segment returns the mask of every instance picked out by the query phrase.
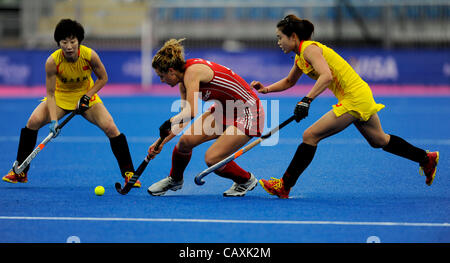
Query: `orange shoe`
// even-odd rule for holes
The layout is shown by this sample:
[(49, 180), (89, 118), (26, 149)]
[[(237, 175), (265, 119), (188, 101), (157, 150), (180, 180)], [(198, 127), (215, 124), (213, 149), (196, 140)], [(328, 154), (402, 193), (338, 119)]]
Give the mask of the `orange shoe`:
[[(125, 184), (127, 184), (130, 179), (134, 174), (133, 172), (125, 172)], [(138, 179), (133, 186), (135, 188), (139, 188), (141, 187), (141, 183)]]
[(429, 187), (432, 184), (435, 177), (437, 168), (436, 168), (439, 161), (439, 152), (428, 152), (427, 150), (428, 161), (424, 166), (420, 166), (419, 171), (421, 175), (426, 176), (426, 183)]
[(289, 196), (290, 189), (288, 190), (285, 189), (283, 179), (279, 179), (271, 177), (273, 179), (269, 180), (265, 180), (263, 179), (259, 180), (259, 182), (265, 191), (266, 191), (270, 194), (275, 195), (282, 199), (286, 199), (290, 197)]
[(25, 172), (21, 172), (20, 174), (16, 174), (14, 171), (10, 170), (8, 174), (3, 177), (2, 180), (9, 183), (27, 183), (28, 181), (27, 177), (27, 173)]

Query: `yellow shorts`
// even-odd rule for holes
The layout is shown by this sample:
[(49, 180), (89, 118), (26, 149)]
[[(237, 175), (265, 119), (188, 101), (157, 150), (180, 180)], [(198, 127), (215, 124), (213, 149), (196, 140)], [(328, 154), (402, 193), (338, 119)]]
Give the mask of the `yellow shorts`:
[(332, 106), (333, 107), (333, 111), (337, 117), (338, 117), (345, 113), (349, 113), (356, 118), (361, 121), (368, 121), (372, 115), (376, 113), (386, 106), (382, 104), (377, 104), (374, 99), (371, 91), (369, 87), (365, 88), (361, 88), (354, 92), (346, 94), (341, 98), (339, 100), (337, 104)]
[[(85, 94), (82, 94), (78, 96), (62, 96), (59, 94), (55, 94), (56, 105), (61, 108), (65, 110), (74, 110), (78, 107), (77, 106), (79, 99)], [(90, 107), (98, 103), (103, 103), (99, 95), (95, 94), (91, 97), (90, 101), (89, 106)], [(46, 101), (47, 99), (45, 96), (42, 100), (42, 101)]]

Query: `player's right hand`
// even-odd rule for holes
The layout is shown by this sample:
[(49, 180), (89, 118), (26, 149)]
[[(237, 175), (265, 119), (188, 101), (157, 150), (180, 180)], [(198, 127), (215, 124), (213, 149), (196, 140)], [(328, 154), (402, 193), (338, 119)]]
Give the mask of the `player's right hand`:
[(156, 145), (158, 141), (155, 142), (149, 147), (148, 152), (147, 158), (150, 160), (154, 159), (156, 155), (160, 153), (162, 149), (164, 144), (162, 142), (160, 145), (157, 150), (156, 148), (155, 150)]
[(78, 114), (82, 114), (83, 113), (87, 110), (89, 109), (89, 105), (90, 97), (85, 94), (79, 100), (77, 105), (77, 109), (76, 110)]
[(258, 91), (258, 93), (260, 93), (264, 94), (268, 93), (268, 89), (264, 87), (264, 85), (258, 81), (252, 81), (250, 85), (250, 86)]

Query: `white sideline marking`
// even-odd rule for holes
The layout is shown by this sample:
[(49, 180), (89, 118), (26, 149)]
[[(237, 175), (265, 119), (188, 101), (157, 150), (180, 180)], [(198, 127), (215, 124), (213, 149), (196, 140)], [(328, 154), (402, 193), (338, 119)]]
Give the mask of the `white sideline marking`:
[(31, 217), (9, 216), (0, 216), (0, 220), (45, 220), (68, 221), (109, 221), (126, 222), (130, 221), (137, 222), (170, 222), (193, 223), (213, 223), (236, 224), (275, 224), (308, 225), (339, 225), (362, 226), (398, 226), (421, 227), (450, 227), (450, 223), (441, 223), (407, 222), (362, 222), (340, 221), (308, 221), (274, 220), (239, 220), (217, 219), (194, 219), (172, 218), (112, 218), (90, 217)]

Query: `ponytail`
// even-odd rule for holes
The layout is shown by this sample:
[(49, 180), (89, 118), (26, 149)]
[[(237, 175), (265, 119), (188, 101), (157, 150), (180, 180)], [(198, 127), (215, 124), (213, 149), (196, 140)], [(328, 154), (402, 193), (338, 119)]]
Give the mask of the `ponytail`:
[(169, 68), (172, 68), (181, 72), (183, 72), (185, 63), (184, 52), (184, 48), (181, 42), (185, 40), (184, 38), (179, 40), (173, 39), (169, 39), (171, 40), (166, 41), (162, 48), (156, 53), (152, 60), (152, 66), (153, 68), (165, 73), (168, 72)]
[(301, 19), (296, 16), (291, 14), (292, 15), (288, 15), (277, 23), (277, 28), (279, 28), (281, 32), (289, 37), (294, 33), (297, 35), (300, 41), (305, 40), (310, 40), (314, 31), (314, 26), (310, 21), (305, 19)]

